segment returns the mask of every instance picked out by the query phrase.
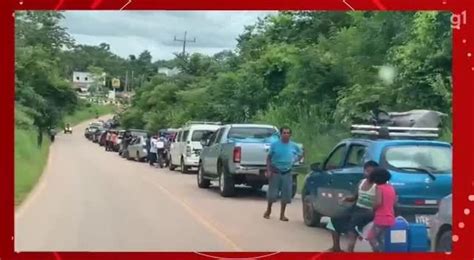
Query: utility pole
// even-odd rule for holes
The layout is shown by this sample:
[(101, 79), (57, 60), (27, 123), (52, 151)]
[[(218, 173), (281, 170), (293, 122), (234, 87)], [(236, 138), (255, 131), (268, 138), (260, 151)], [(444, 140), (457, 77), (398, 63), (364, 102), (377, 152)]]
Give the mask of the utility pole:
[(134, 72), (132, 69), (131, 76), (131, 82), (130, 91), (132, 91), (134, 86)]
[(125, 82), (125, 92), (127, 92), (128, 80), (128, 70), (126, 71)]
[(183, 58), (186, 52), (186, 43), (189, 42), (194, 43), (196, 42), (196, 38), (195, 37), (192, 41), (187, 39), (187, 33), (185, 30), (184, 37), (183, 39), (177, 39), (175, 35), (174, 40), (174, 41), (181, 42), (183, 42), (183, 50), (182, 52)]

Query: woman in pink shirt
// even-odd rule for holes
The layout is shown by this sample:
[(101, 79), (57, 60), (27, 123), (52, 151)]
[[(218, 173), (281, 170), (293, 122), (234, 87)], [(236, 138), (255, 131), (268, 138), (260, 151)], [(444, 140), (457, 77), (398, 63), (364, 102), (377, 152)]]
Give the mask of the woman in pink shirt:
[(375, 215), (373, 228), (369, 240), (371, 246), (374, 252), (379, 252), (383, 251), (382, 244), (385, 231), (395, 224), (395, 218), (394, 209), (397, 199), (395, 190), (392, 185), (388, 183), (392, 175), (385, 169), (381, 167), (377, 167), (372, 173), (369, 178), (372, 178), (372, 182), (377, 183), (375, 201), (373, 206)]

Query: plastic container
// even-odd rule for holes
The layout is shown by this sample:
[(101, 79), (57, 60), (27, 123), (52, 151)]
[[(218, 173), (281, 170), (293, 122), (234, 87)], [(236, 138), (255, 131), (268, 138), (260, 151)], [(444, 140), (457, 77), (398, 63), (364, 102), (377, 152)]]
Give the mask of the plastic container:
[(420, 224), (410, 223), (408, 233), (408, 251), (411, 252), (428, 252), (429, 250), (429, 245), (428, 232), (427, 228), (425, 224)]
[(384, 252), (408, 252), (409, 223), (402, 217), (397, 217), (395, 220), (395, 224), (385, 233), (384, 240)]

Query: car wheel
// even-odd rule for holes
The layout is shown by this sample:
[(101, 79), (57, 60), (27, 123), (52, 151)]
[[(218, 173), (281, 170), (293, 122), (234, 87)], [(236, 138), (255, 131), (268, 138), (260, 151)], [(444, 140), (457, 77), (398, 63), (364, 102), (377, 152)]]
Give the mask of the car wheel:
[(437, 252), (451, 252), (452, 248), (452, 231), (450, 230), (448, 230), (443, 233), (440, 236), (437, 242), (435, 250)]
[(321, 221), (322, 215), (317, 212), (314, 209), (313, 205), (309, 196), (304, 196), (303, 201), (303, 216), (304, 222), (307, 226), (314, 227), (321, 226)]
[(197, 183), (199, 188), (209, 188), (210, 184), (210, 180), (204, 178), (204, 169), (202, 165), (202, 163), (199, 167), (197, 175)]
[(174, 171), (176, 167), (173, 165), (172, 157), (170, 157), (169, 168), (171, 171)]
[(224, 166), (222, 164), (219, 168), (219, 187), (221, 196), (226, 197), (231, 197), (235, 195), (235, 186), (233, 178), (227, 174), (226, 175), (227, 172)]
[(184, 163), (184, 159), (182, 158), (181, 157), (181, 162), (180, 166), (181, 170), (181, 173), (184, 174), (188, 173), (188, 167), (186, 167)]

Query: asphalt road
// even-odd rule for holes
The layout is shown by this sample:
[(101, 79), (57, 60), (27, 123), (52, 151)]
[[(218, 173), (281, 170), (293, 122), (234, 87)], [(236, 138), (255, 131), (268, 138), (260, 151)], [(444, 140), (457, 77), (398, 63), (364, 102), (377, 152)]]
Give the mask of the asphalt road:
[(151, 167), (147, 164), (122, 159), (117, 153), (109, 152), (84, 138), (83, 133), (87, 123), (74, 127), (72, 135), (59, 134), (51, 148), (49, 161), (41, 180), (25, 202), (17, 210), (15, 216), (15, 251), (208, 251), (323, 251), (331, 246), (330, 233), (323, 229), (306, 227), (303, 222), (301, 200), (296, 198), (286, 211), (290, 222), (283, 222), (278, 219), (279, 205), (275, 205), (271, 219), (267, 220), (262, 217), (266, 205), (264, 192), (256, 192), (243, 187), (235, 198), (224, 198), (219, 195), (217, 186), (206, 190), (197, 187), (195, 174), (182, 174), (176, 171)]

